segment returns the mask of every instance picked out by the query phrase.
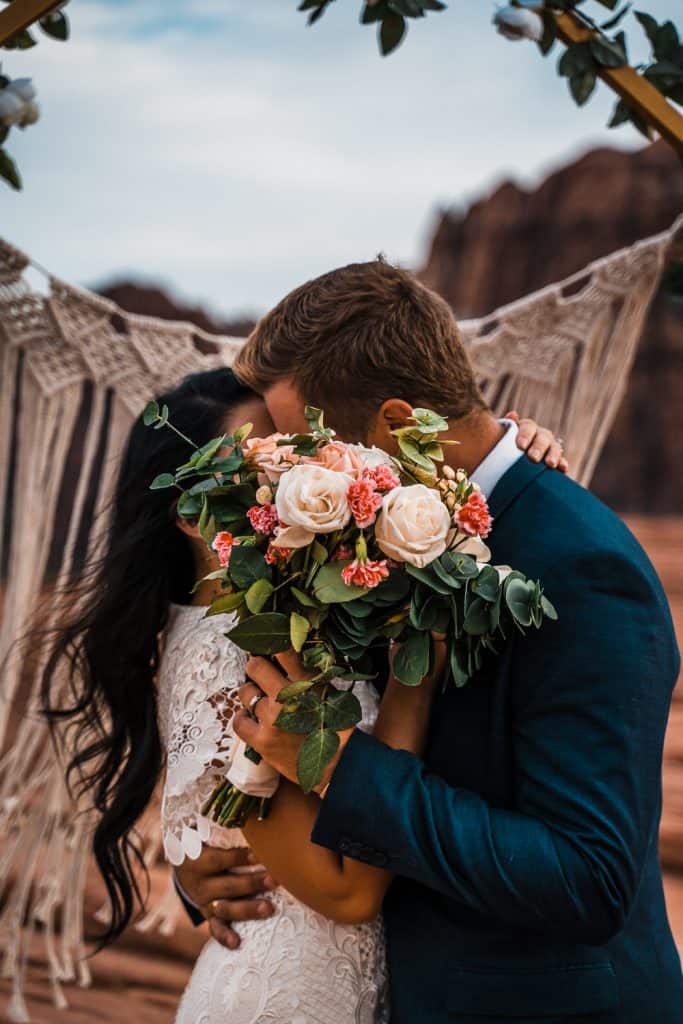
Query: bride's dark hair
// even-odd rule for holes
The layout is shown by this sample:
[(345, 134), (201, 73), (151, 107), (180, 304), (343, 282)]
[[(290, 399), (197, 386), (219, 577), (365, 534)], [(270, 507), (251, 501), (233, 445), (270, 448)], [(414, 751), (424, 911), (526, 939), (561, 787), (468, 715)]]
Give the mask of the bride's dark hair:
[[(69, 750), (73, 752), (67, 767), (67, 780), (77, 794), (87, 794), (98, 816), (93, 843), (95, 857), (111, 902), (111, 921), (101, 940), (102, 946), (117, 937), (130, 921), (140, 892), (135, 870), (145, 867), (132, 830), (151, 799), (162, 765), (162, 751), (157, 719), (155, 679), (160, 657), (160, 635), (167, 624), (171, 602), (188, 603), (195, 574), (191, 545), (175, 524), (173, 499), (169, 490), (149, 491), (149, 485), (156, 475), (182, 464), (188, 458), (188, 445), (169, 429), (154, 430), (144, 426), (140, 416), (130, 431), (113, 498), (104, 555), (88, 568), (77, 589), (78, 612), (57, 630), (42, 677), (43, 710), (53, 728), (65, 725), (69, 731)], [(173, 424), (200, 446), (221, 433), (229, 408), (253, 395), (228, 368), (195, 374), (157, 400), (169, 406)], [(66, 664), (72, 700), (68, 707), (57, 681), (60, 665)]]

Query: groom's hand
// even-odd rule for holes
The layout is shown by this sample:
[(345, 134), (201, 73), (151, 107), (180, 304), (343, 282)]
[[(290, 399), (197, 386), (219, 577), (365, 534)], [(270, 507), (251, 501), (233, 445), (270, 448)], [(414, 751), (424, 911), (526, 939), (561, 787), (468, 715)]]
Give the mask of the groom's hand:
[(175, 868), (175, 877), (183, 896), (198, 908), (208, 922), (212, 936), (226, 948), (235, 949), (240, 945), (240, 937), (231, 926), (236, 922), (269, 917), (273, 911), (271, 901), (256, 898), (267, 891), (276, 888), (277, 884), (267, 873), (265, 868), (248, 873), (236, 874), (233, 869), (254, 865), (255, 861), (250, 849), (223, 849), (204, 846), (200, 857), (195, 860), (186, 859), (181, 865)]
[[(282, 688), (292, 681), (309, 678), (311, 673), (307, 671), (293, 650), (276, 656), (280, 669), (265, 658), (253, 657), (248, 660), (246, 672), (250, 681), (240, 688), (238, 695), (244, 708), (235, 715), (233, 722), (236, 734), (262, 756), (266, 762), (291, 781), (298, 784), (297, 769), (297, 755), (305, 737), (279, 729), (274, 724), (283, 706), (276, 699)], [(320, 792), (327, 786), (346, 745), (354, 730), (350, 729), (339, 733), (340, 745), (334, 757), (327, 765), (322, 779), (316, 790)], [(253, 714), (248, 713), (247, 708), (253, 708)], [(261, 697), (254, 703), (260, 692)]]

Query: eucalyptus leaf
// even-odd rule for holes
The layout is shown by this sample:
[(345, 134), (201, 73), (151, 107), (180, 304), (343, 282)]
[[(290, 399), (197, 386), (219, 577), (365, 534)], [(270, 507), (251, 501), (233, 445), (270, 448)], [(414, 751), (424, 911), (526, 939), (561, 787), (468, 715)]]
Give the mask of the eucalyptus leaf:
[(523, 626), (530, 626), (532, 621), (531, 606), (534, 590), (534, 583), (520, 579), (511, 579), (505, 589), (505, 600), (508, 608), (517, 622)]
[(166, 489), (175, 486), (175, 479), (173, 475), (169, 473), (164, 473), (155, 477), (150, 486), (150, 490), (155, 490)]
[(500, 581), (497, 570), (493, 566), (487, 565), (482, 569), (477, 577), (470, 582), (470, 587), (473, 593), (482, 598), (486, 601), (492, 603), (496, 601), (501, 587)]
[(481, 597), (476, 597), (470, 604), (464, 619), (463, 627), (465, 632), (472, 636), (481, 636), (489, 632), (491, 627), (490, 604)]
[(400, 645), (393, 659), (393, 672), (397, 679), (406, 685), (417, 686), (428, 673), (430, 664), (431, 639), (429, 633), (425, 632), (412, 631)]
[(143, 412), (143, 422), (145, 426), (149, 426), (153, 424), (159, 415), (159, 407), (157, 401), (152, 401), (148, 403)]
[(470, 676), (467, 665), (468, 661), (466, 647), (462, 644), (457, 642), (450, 645), (449, 658), (451, 675), (457, 688), (462, 688), (469, 680)]

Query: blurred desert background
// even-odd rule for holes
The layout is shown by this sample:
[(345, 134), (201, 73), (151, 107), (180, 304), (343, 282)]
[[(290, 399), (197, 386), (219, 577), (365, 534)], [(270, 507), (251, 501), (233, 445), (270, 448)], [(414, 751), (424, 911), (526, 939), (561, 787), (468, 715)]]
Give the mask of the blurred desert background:
[[(665, 143), (648, 144), (630, 127), (615, 135), (603, 128), (615, 99), (601, 86), (587, 111), (569, 104), (565, 84), (533, 53), (495, 37), (486, 5), (453, 3), (450, 19), (415, 27), (401, 52), (381, 62), (366, 31), (346, 21), (349, 5), (337, 4), (310, 33), (281, 0), (149, 0), (80, 0), (68, 7), (74, 30), (66, 58), (49, 46), (3, 56), (3, 72), (35, 74), (44, 118), (14, 143), (25, 182), (24, 193), (0, 195), (0, 234), (59, 276), (102, 293), (130, 312), (193, 323), (212, 333), (246, 336), (256, 316), (302, 280), (344, 263), (373, 257), (379, 251), (413, 269), (448, 301), (458, 317), (476, 317), (580, 270), (592, 260), (667, 229), (683, 211), (683, 167)], [(626, 394), (590, 486), (600, 498), (624, 516), (657, 567), (671, 603), (680, 644), (683, 638), (683, 303), (661, 288), (652, 304)], [(193, 929), (180, 910), (172, 936), (130, 927), (120, 941), (91, 960), (92, 988), (66, 987), (70, 1010), (55, 1009), (43, 960), (43, 936), (34, 937), (25, 971), (27, 1000), (33, 1024), (170, 1024), (193, 962), (206, 937), (205, 928)], [(678, 683), (666, 742), (661, 850), (670, 919), (683, 952), (683, 681)], [(104, 897), (93, 870), (88, 882), (87, 929), (92, 938)], [(661, 17), (675, 17), (681, 0), (652, 0), (649, 6)], [(157, 863), (152, 870), (152, 897), (166, 891), (167, 868)], [(0, 979), (0, 1021), (7, 1001), (8, 983)], [(19, 58), (34, 65), (22, 72)]]

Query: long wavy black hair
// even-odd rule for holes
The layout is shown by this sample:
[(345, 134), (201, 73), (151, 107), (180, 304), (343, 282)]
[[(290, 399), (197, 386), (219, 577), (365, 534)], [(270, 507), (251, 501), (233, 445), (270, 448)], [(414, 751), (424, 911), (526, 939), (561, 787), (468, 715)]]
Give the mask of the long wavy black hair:
[[(131, 428), (114, 495), (103, 558), (88, 568), (77, 589), (78, 611), (57, 629), (42, 677), (43, 710), (53, 729), (67, 727), (72, 755), (67, 767), (67, 781), (74, 793), (87, 794), (98, 816), (94, 837), (94, 854), (111, 902), (111, 920), (100, 940), (100, 947), (118, 937), (132, 917), (136, 899), (142, 903), (137, 874), (144, 866), (133, 828), (151, 799), (162, 765), (162, 747), (158, 728), (155, 678), (160, 658), (160, 639), (168, 620), (171, 603), (188, 603), (196, 572), (189, 542), (175, 524), (174, 502), (168, 490), (150, 491), (148, 486), (155, 476), (185, 462), (189, 454), (187, 444), (169, 429), (151, 430), (139, 418)], [(253, 395), (228, 368), (195, 374), (157, 400), (170, 406), (172, 423), (200, 446), (222, 432), (229, 409)], [(67, 665), (72, 701), (66, 708), (62, 689), (55, 693), (58, 667)]]

